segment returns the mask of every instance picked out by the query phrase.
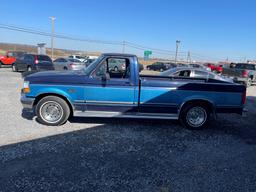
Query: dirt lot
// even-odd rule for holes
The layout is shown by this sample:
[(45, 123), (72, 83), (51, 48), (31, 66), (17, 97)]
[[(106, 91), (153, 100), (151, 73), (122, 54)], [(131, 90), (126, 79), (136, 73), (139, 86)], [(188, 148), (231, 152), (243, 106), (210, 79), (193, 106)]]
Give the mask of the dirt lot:
[(248, 91), (248, 98), (247, 107), (249, 111), (246, 118), (238, 115), (220, 115), (217, 121), (212, 121), (208, 129), (201, 131), (190, 131), (183, 128), (175, 121), (116, 119), (104, 119), (100, 118), (88, 119), (75, 118), (63, 126), (59, 127), (48, 127), (40, 125), (30, 114), (22, 113), (22, 108), (19, 99), (22, 80), (19, 73), (14, 73), (9, 69), (0, 69), (0, 191), (110, 191), (160, 191), (165, 192), (172, 191), (215, 191), (256, 191), (256, 87), (251, 87)]

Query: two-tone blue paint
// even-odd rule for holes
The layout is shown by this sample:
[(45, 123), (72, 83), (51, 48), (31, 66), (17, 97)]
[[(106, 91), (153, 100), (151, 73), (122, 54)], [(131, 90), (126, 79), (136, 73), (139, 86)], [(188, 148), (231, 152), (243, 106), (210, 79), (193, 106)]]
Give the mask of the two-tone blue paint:
[[(48, 95), (54, 94), (65, 97), (73, 107), (75, 111), (79, 111), (83, 112), (90, 111), (120, 112), (124, 114), (138, 113), (145, 114), (178, 114), (182, 106), (187, 102), (195, 100), (201, 100), (211, 103), (214, 109), (233, 108), (242, 110), (243, 107), (242, 98), (245, 91), (245, 86), (208, 79), (173, 78), (146, 76), (139, 76), (139, 68), (137, 59), (134, 55), (118, 54), (105, 54), (86, 71), (56, 72), (44, 72), (26, 77), (25, 80), (30, 82), (30, 92), (25, 96), (29, 98), (36, 98), (43, 94)], [(131, 74), (129, 79), (112, 79), (104, 81), (100, 78), (91, 76), (92, 74), (102, 61), (109, 57), (128, 58), (131, 65)]]

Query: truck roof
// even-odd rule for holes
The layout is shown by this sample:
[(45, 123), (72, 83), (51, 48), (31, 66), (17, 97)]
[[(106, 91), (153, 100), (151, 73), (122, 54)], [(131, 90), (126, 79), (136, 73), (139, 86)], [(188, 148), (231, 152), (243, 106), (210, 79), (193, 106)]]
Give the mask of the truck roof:
[(132, 54), (116, 53), (104, 53), (101, 55), (108, 56), (112, 56), (125, 57), (136, 57), (136, 55)]

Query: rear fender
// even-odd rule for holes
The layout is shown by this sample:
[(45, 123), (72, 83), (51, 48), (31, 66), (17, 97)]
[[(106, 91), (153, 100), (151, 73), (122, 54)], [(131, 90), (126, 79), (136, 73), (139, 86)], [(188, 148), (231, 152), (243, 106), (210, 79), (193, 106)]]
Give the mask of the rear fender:
[(190, 96), (192, 97), (187, 97), (181, 104), (179, 107), (178, 111), (178, 115), (179, 117), (182, 110), (185, 105), (191, 102), (193, 103), (194, 102), (202, 102), (210, 104), (208, 105), (211, 106), (211, 112), (213, 115), (214, 119), (218, 118), (217, 117), (216, 112), (216, 105), (213, 101), (206, 97), (198, 96)]

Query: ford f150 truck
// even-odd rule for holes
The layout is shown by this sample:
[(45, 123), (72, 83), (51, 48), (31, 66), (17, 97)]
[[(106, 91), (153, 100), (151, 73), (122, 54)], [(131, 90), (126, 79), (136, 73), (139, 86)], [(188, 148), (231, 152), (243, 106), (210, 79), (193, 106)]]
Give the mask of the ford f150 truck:
[[(21, 102), (25, 110), (34, 110), (39, 122), (46, 125), (58, 126), (66, 122), (70, 116), (91, 117), (113, 117), (136, 118), (163, 119), (179, 119), (187, 127), (193, 129), (199, 129), (205, 127), (211, 114), (215, 118), (217, 113), (235, 113), (242, 114), (246, 96), (246, 86), (208, 78), (172, 77), (140, 75), (138, 61), (136, 55), (124, 54), (104, 54), (86, 68), (80, 71), (46, 72), (41, 72), (27, 76), (24, 80), (24, 84), (21, 97)], [(125, 64), (125, 69), (116, 71), (110, 69), (111, 63), (115, 59), (119, 61), (122, 60), (121, 65)]]
[(235, 82), (244, 84), (245, 85), (248, 87), (255, 83), (256, 83), (256, 66), (255, 64), (239, 63), (232, 68), (223, 68), (223, 72), (222, 75), (231, 77), (233, 78)]

